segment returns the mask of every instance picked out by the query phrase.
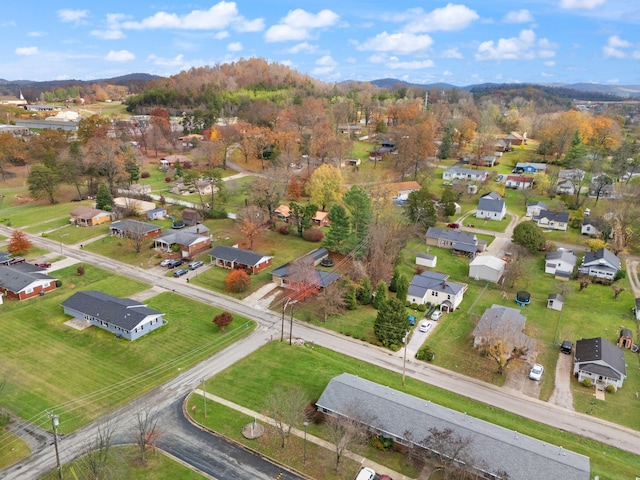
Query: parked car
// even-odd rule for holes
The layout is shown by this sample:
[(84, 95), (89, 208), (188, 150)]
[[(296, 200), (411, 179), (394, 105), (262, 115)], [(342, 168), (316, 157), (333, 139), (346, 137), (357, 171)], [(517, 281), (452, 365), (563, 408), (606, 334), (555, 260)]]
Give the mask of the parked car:
[(46, 262), (42, 261), (44, 262), (36, 262), (34, 265), (40, 268), (50, 268), (51, 266), (51, 262)]
[(173, 276), (177, 278), (182, 276), (188, 273), (189, 271), (186, 269), (178, 269), (180, 270), (176, 270), (173, 274)]
[(416, 322), (416, 317), (412, 315), (407, 317), (409, 318), (408, 319), (410, 326), (414, 326)]
[(25, 263), (25, 258), (18, 256), (19, 257), (14, 257), (9, 259), (8, 263), (9, 265), (13, 265), (23, 263)]
[(197, 261), (193, 262), (188, 265), (189, 270), (194, 270), (204, 265), (205, 264), (201, 261)]
[(431, 318), (431, 320), (437, 321), (442, 317), (443, 313), (441, 310), (437, 310), (433, 312), (430, 318)]
[(447, 224), (448, 229), (449, 228), (456, 229), (460, 227), (460, 224), (456, 223), (451, 223)]
[(432, 325), (430, 322), (426, 321), (422, 321), (419, 326), (419, 331), (422, 332), (428, 332), (430, 329)]
[(540, 364), (534, 364), (534, 365), (530, 371), (529, 376), (530, 380), (540, 381), (544, 371), (544, 367)]
[(182, 260), (171, 260), (170, 264), (169, 262), (167, 266), (170, 269), (180, 266), (184, 264), (184, 261)]
[(355, 478), (355, 480), (374, 480), (376, 475), (375, 471), (373, 469), (366, 467), (362, 467)]
[(172, 259), (165, 259), (160, 262), (160, 266), (165, 267), (169, 266), (174, 260)]
[(573, 342), (569, 340), (564, 340), (561, 345), (560, 347), (560, 351), (565, 354), (572, 354)]

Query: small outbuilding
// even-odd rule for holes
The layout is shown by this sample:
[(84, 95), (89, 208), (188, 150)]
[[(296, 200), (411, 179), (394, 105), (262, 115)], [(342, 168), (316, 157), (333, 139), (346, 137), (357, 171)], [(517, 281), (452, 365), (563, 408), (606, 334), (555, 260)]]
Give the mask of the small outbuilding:
[(560, 311), (563, 309), (564, 303), (564, 296), (560, 294), (554, 293), (553, 293), (548, 296), (547, 304), (547, 308), (555, 310)]
[(431, 268), (435, 268), (437, 263), (437, 256), (426, 253), (417, 253), (415, 263), (418, 265), (427, 267)]
[(622, 328), (620, 334), (618, 341), (618, 348), (624, 348), (631, 349), (633, 345), (633, 335), (631, 329)]
[(482, 256), (477, 256), (469, 263), (469, 277), (478, 280), (485, 280), (494, 283), (498, 283), (503, 275), (506, 267), (506, 262), (499, 258), (488, 255), (480, 255)]

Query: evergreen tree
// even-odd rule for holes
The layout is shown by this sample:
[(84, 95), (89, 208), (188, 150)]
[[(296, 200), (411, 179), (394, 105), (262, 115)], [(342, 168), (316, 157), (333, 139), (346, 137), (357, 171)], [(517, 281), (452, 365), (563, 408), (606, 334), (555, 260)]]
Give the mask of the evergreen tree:
[(353, 185), (350, 190), (346, 192), (343, 199), (349, 214), (351, 231), (348, 242), (349, 250), (357, 249), (354, 255), (356, 258), (362, 255), (367, 251), (363, 244), (369, 234), (369, 229), (372, 217), (372, 212), (371, 199), (365, 190), (360, 187)]
[(348, 310), (355, 310), (357, 307), (357, 288), (353, 285), (348, 285), (345, 289), (343, 297), (344, 298), (345, 306)]
[(564, 158), (564, 163), (568, 166), (575, 166), (579, 165), (582, 160), (587, 157), (587, 146), (582, 142), (579, 131), (576, 131), (572, 139), (571, 144)]
[[(423, 186), (420, 190), (411, 192), (408, 197), (405, 207), (404, 213), (411, 222), (419, 226), (426, 231), (430, 227), (435, 225), (437, 220), (437, 214), (434, 202), (431, 198), (427, 188)], [(454, 206), (454, 214), (455, 212), (455, 204)]]
[(449, 217), (455, 215), (456, 209), (455, 203), (457, 199), (456, 196), (451, 187), (444, 187), (442, 194), (441, 203), (444, 209), (445, 215)]
[(108, 187), (105, 183), (100, 183), (98, 187), (96, 198), (96, 208), (101, 209), (107, 211), (112, 211), (114, 204), (113, 198), (110, 191)]
[(395, 348), (399, 347), (409, 329), (409, 324), (404, 302), (394, 297), (390, 297), (387, 301), (381, 303), (374, 325), (374, 332), (379, 341), (386, 347)]
[(178, 178), (183, 177), (184, 174), (182, 166), (179, 161), (176, 161), (174, 165), (175, 167), (176, 172), (175, 174), (175, 178)]
[(348, 242), (350, 230), (348, 217), (344, 207), (338, 204), (333, 204), (329, 213), (330, 226), (323, 242), (323, 246), (329, 250), (344, 253), (349, 252), (349, 247)]
[(403, 302), (403, 306), (406, 300), (409, 287), (409, 282), (405, 274), (399, 274), (397, 278), (396, 285), (396, 297)]
[(357, 293), (357, 299), (361, 305), (368, 305), (371, 301), (372, 293), (373, 289), (370, 278), (366, 276), (362, 281)]
[(455, 131), (454, 127), (451, 124), (447, 124), (444, 129), (443, 135), (439, 149), (439, 157), (443, 160), (448, 158), (452, 154)]
[(537, 252), (541, 250), (546, 243), (546, 241), (541, 229), (537, 224), (532, 221), (526, 221), (518, 224), (514, 229), (512, 237), (512, 242), (521, 245), (531, 252)]
[(374, 296), (373, 304), (374, 308), (379, 309), (382, 304), (387, 301), (388, 295), (387, 296), (388, 286), (384, 280), (380, 280), (376, 286), (375, 298)]
[(137, 182), (140, 178), (140, 168), (138, 164), (134, 158), (128, 158), (125, 164), (125, 170), (129, 176), (129, 185)]
[(392, 277), (390, 281), (389, 287), (389, 291), (394, 292), (395, 294), (397, 287), (397, 283), (398, 277), (400, 273), (397, 268), (395, 269), (394, 269)]

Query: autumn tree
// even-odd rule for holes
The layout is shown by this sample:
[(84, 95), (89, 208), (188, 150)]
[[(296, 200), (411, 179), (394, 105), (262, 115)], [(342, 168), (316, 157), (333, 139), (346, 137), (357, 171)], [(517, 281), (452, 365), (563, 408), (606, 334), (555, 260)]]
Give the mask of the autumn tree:
[(284, 195), (285, 189), (285, 184), (283, 180), (284, 174), (280, 171), (272, 170), (266, 177), (257, 177), (249, 186), (249, 193), (250, 202), (258, 207), (267, 211), (268, 217), (268, 221), (270, 228), (274, 228), (275, 224), (274, 215)]
[(89, 141), (85, 147), (85, 155), (87, 159), (87, 173), (97, 178), (101, 178), (105, 180), (112, 194), (116, 194), (116, 185), (125, 174), (124, 162), (122, 154), (121, 145), (118, 140), (107, 138), (94, 138)]
[(25, 255), (34, 246), (25, 233), (21, 230), (15, 229), (11, 234), (7, 250), (11, 255), (18, 256)]
[(403, 224), (392, 218), (379, 218), (377, 222), (371, 226), (367, 252), (363, 259), (367, 273), (373, 284), (377, 284), (381, 280), (386, 280), (391, 278), (395, 263), (400, 253), (407, 243), (410, 233), (409, 229)]
[(77, 137), (82, 144), (87, 144), (91, 139), (98, 138), (106, 138), (107, 136), (108, 130), (111, 124), (108, 118), (102, 116), (97, 114), (95, 114), (88, 117), (82, 117), (78, 123)]
[(336, 471), (338, 471), (344, 454), (356, 445), (364, 445), (368, 439), (368, 424), (372, 423), (371, 421), (367, 422), (358, 415), (359, 409), (355, 406), (349, 407), (341, 414), (332, 415), (326, 417), (326, 432), (329, 442), (333, 445), (335, 454), (335, 465)]
[(409, 329), (409, 324), (406, 312), (404, 301), (394, 297), (390, 297), (387, 301), (381, 304), (378, 311), (374, 325), (374, 332), (377, 338), (385, 347), (396, 348), (402, 344), (402, 340)]
[(617, 300), (620, 294), (625, 291), (625, 288), (617, 285), (612, 285), (612, 287), (614, 294), (614, 300)]
[(154, 149), (156, 159), (158, 156), (158, 150), (163, 147), (170, 138), (171, 134), (171, 126), (169, 114), (165, 108), (155, 108), (150, 113), (150, 118), (149, 122), (150, 132), (147, 136), (150, 146)]
[(251, 279), (249, 275), (246, 271), (240, 269), (236, 269), (231, 272), (225, 277), (225, 288), (227, 292), (234, 293), (240, 293), (244, 292), (248, 290), (251, 282)]
[(308, 193), (311, 198), (311, 202), (321, 206), (322, 211), (326, 211), (327, 207), (340, 202), (342, 194), (343, 182), (341, 171), (335, 167), (327, 164), (323, 164), (317, 169), (313, 173), (310, 178), (307, 188)]
[(336, 284), (334, 283), (325, 287), (322, 292), (317, 298), (322, 318), (325, 323), (329, 317), (340, 314), (344, 311), (345, 303), (342, 293)]
[(254, 205), (251, 205), (242, 209), (237, 213), (236, 220), (236, 224), (241, 232), (249, 242), (249, 249), (253, 250), (254, 241), (259, 237), (265, 233), (265, 225), (267, 221), (264, 210)]
[(217, 326), (219, 330), (224, 331), (228, 325), (230, 325), (233, 321), (233, 315), (228, 312), (223, 312), (213, 317), (213, 323)]
[(116, 467), (112, 463), (113, 454), (112, 449), (117, 422), (109, 413), (96, 423), (95, 432), (91, 438), (84, 443), (84, 453), (78, 460), (78, 468), (82, 477), (90, 479), (117, 478)]
[(31, 167), (27, 181), (29, 193), (34, 199), (47, 198), (50, 204), (54, 204), (56, 200), (54, 196), (60, 182), (60, 177), (57, 171), (53, 168), (48, 167), (43, 164), (38, 164)]
[(300, 386), (292, 386), (284, 388), (277, 388), (266, 396), (264, 406), (267, 416), (274, 420), (277, 431), (281, 438), (281, 447), (284, 448), (290, 435), (291, 429), (295, 426), (300, 426), (306, 419), (306, 407), (309, 401), (307, 393)]

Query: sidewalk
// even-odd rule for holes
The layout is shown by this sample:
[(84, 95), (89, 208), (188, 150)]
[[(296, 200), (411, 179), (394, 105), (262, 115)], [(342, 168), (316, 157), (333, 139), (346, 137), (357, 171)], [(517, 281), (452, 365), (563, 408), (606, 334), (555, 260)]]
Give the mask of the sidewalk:
[[(347, 451), (343, 455), (363, 466), (371, 468), (379, 475), (388, 475), (394, 480), (413, 480), (401, 474), (386, 467), (354, 453)], [(222, 398), (207, 392), (205, 397), (220, 404), (238, 411), (244, 414), (271, 426), (275, 426), (275, 421), (268, 417)], [(329, 442), (308, 433), (306, 435), (307, 441), (314, 443), (330, 451), (335, 451), (335, 446)], [(292, 427), (291, 433), (303, 439), (305, 432)], [(193, 392), (202, 396), (204, 392), (201, 389), (197, 389)]]

